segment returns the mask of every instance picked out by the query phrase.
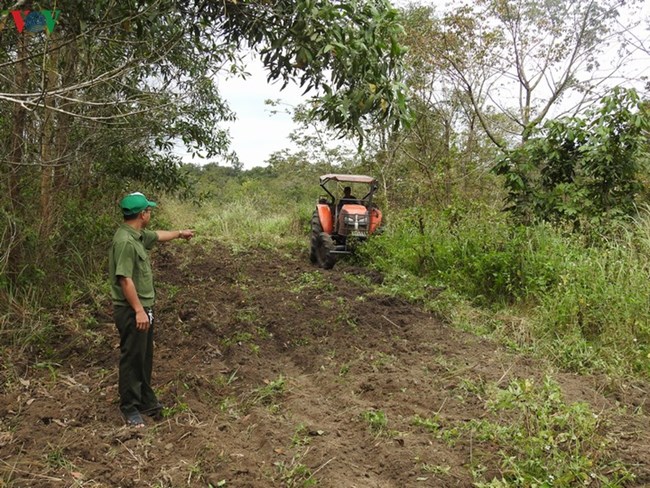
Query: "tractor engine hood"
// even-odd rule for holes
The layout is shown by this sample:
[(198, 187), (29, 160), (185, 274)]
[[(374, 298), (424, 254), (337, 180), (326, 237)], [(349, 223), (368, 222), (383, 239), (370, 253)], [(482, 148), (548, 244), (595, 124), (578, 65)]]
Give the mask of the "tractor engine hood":
[(338, 234), (345, 236), (367, 237), (370, 224), (370, 216), (368, 211), (365, 206), (356, 204), (347, 204), (342, 207), (338, 217)]

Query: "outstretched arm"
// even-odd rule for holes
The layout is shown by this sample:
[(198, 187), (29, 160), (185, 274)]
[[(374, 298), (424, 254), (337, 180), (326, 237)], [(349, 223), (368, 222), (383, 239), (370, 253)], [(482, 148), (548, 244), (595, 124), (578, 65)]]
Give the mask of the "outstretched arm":
[(160, 230), (156, 232), (159, 242), (164, 242), (180, 238), (187, 240), (191, 239), (194, 235), (194, 231), (189, 229), (184, 230), (170, 231), (166, 231)]

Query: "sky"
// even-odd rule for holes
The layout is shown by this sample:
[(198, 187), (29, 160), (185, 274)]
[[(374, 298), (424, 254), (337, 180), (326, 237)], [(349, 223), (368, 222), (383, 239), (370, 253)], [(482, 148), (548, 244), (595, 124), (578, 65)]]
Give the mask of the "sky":
[[(296, 84), (290, 84), (281, 91), (282, 82), (268, 83), (261, 62), (249, 56), (246, 69), (249, 74), (244, 80), (240, 77), (226, 76), (218, 80), (219, 91), (226, 100), (237, 118), (232, 122), (221, 122), (220, 127), (228, 130), (231, 138), (231, 149), (236, 152), (245, 170), (257, 166), (264, 166), (270, 155), (275, 152), (293, 146), (288, 136), (296, 126), (288, 112), (294, 107), (308, 99), (308, 95), (302, 96), (303, 91)], [(177, 153), (187, 162), (200, 165), (210, 161), (190, 157), (183, 150), (178, 149)], [(277, 107), (266, 106), (265, 100), (281, 100), (281, 105)], [(217, 160), (218, 164), (229, 164)]]
[[(251, 74), (246, 79), (236, 78), (227, 78), (219, 81), (220, 92), (227, 100), (231, 108), (236, 114), (237, 120), (223, 125), (230, 131), (233, 147), (245, 169), (262, 165), (272, 153), (291, 146), (288, 136), (295, 127), (290, 114), (291, 109), (308, 99), (308, 95), (302, 96), (303, 91), (296, 84), (289, 84), (281, 91), (282, 82), (268, 83), (261, 61), (250, 57), (245, 70)], [(264, 104), (267, 99), (281, 100), (281, 106), (273, 107)]]

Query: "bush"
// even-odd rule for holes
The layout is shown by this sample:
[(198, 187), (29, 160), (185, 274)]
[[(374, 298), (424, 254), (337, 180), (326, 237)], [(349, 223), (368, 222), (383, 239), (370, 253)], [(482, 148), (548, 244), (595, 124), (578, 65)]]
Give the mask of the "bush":
[[(479, 331), (498, 332), (507, 343), (521, 345), (521, 338), (526, 337), (527, 346), (568, 369), (581, 372), (598, 370), (619, 374), (650, 375), (650, 313), (648, 309), (648, 272), (650, 265), (650, 224), (647, 218), (640, 220), (635, 227), (619, 228), (618, 238), (603, 242), (599, 246), (587, 245), (576, 236), (565, 236), (547, 224), (525, 227), (511, 224), (504, 215), (486, 208), (468, 207), (441, 212), (413, 211), (391, 216), (392, 224), (383, 235), (371, 240), (361, 249), (364, 261), (386, 274), (384, 290), (416, 300), (431, 300), (430, 288), (446, 289), (438, 301), (428, 306), (462, 327)], [(525, 331), (511, 329), (502, 317), (524, 315)], [(468, 313), (464, 300), (486, 311)], [(476, 323), (472, 326), (466, 323), (473, 316)], [(441, 297), (456, 297), (446, 301)]]

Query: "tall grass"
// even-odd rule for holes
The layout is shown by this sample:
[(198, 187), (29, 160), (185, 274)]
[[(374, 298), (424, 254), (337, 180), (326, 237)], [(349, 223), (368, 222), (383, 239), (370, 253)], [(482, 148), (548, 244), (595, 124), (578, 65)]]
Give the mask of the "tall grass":
[[(504, 215), (485, 207), (471, 206), (459, 210), (440, 212), (409, 212), (391, 218), (392, 225), (383, 236), (370, 242), (363, 250), (366, 260), (387, 274), (387, 288), (424, 300), (428, 299), (427, 289), (444, 287), (446, 291), (428, 304), (461, 326), (474, 321), (474, 328), (482, 332), (496, 332), (507, 341), (519, 344), (555, 360), (557, 364), (574, 371), (603, 371), (611, 373), (650, 376), (650, 319), (648, 281), (650, 266), (650, 219), (647, 215), (635, 224), (621, 228), (616, 236), (596, 246), (588, 246), (579, 238), (564, 235), (548, 226), (518, 227), (509, 223)], [(504, 316), (510, 322), (516, 319), (517, 327), (504, 323)]]
[(196, 242), (217, 240), (233, 247), (255, 247), (276, 248), (285, 246), (298, 248), (305, 246), (306, 226), (311, 215), (311, 209), (308, 205), (289, 202), (282, 205), (263, 203), (253, 198), (241, 197), (234, 200), (222, 203), (208, 202), (198, 207), (175, 201), (165, 202), (165, 217), (173, 227), (192, 227), (196, 232)]

